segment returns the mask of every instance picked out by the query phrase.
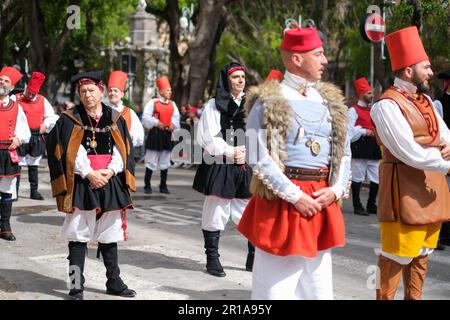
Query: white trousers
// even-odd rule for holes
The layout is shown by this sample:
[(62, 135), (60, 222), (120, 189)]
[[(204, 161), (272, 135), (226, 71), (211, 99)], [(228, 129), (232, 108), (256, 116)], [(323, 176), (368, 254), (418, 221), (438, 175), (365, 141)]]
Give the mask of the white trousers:
[(3, 177), (5, 178), (0, 178), (0, 192), (7, 193), (11, 193), (13, 196), (13, 200), (16, 193), (16, 188), (17, 178), (15, 177)]
[(202, 216), (202, 229), (208, 231), (223, 231), (231, 216), (232, 221), (237, 225), (239, 223), (243, 213), (250, 199), (225, 199), (214, 196), (206, 196), (203, 207)]
[(332, 267), (331, 249), (319, 251), (316, 258), (308, 258), (296, 255), (280, 256), (276, 256), (256, 248), (254, 264), (252, 274), (252, 300), (333, 300)]
[(379, 183), (379, 168), (380, 160), (356, 159), (352, 159), (351, 162), (352, 177), (352, 181), (358, 183), (366, 181), (366, 173), (368, 179), (370, 182)]
[(62, 236), (64, 240), (82, 242), (97, 241), (101, 243), (113, 243), (125, 240), (124, 239), (124, 233), (122, 227), (121, 211), (117, 210), (104, 213), (103, 214), (100, 219), (96, 220), (96, 215), (95, 210), (86, 211), (75, 209), (74, 213), (70, 214), (67, 214), (62, 228)]
[(39, 166), (40, 162), (43, 156), (33, 157), (28, 154), (24, 157), (20, 157), (20, 160), (19, 165), (22, 166)]
[(171, 165), (170, 161), (171, 159), (171, 151), (158, 151), (146, 150), (145, 157), (145, 167), (153, 171), (161, 170), (165, 170), (169, 168)]

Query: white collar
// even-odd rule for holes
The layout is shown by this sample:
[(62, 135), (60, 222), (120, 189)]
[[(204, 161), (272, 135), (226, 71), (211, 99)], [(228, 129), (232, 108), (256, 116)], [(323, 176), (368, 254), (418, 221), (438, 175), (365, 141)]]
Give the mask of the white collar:
[(9, 102), (10, 98), (8, 94), (5, 99), (2, 101), (0, 99), (0, 103), (1, 101), (5, 107)]
[(358, 100), (357, 105), (364, 108), (368, 107), (368, 104), (365, 102), (361, 100)]
[(243, 91), (239, 93), (238, 97), (234, 97), (232, 93), (230, 93), (230, 94), (232, 98), (232, 99), (236, 101), (237, 100), (242, 100), (242, 98), (245, 94)]
[(115, 109), (116, 111), (121, 112), (124, 108), (124, 106), (122, 100), (120, 100), (118, 104), (114, 104), (110, 103), (111, 108)]
[(417, 91), (417, 87), (413, 84), (412, 83), (401, 79), (396, 77), (394, 81), (394, 86), (405, 91), (410, 94), (416, 93)]
[(288, 71), (285, 71), (284, 78), (282, 82), (282, 84), (287, 85), (299, 93), (302, 89), (305, 90), (305, 94), (307, 94), (308, 89), (314, 87), (316, 83), (317, 82), (309, 82), (305, 79)]

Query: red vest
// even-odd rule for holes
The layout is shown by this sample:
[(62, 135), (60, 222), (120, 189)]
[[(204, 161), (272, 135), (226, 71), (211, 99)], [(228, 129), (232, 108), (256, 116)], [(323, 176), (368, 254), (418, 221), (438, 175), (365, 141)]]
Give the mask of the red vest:
[(127, 125), (128, 131), (131, 131), (131, 111), (129, 107), (124, 106), (123, 111), (122, 109), (121, 115), (124, 119), (125, 120)]
[(163, 104), (159, 99), (155, 99), (154, 102), (154, 117), (158, 119), (166, 126), (170, 126), (171, 122), (171, 119), (174, 112), (174, 106), (172, 100), (170, 100), (168, 104)]
[(42, 95), (38, 94), (35, 100), (30, 102), (26, 100), (22, 93), (16, 95), (18, 103), (22, 106), (22, 107), (27, 119), (28, 124), (30, 129), (39, 129), (41, 124), (44, 122), (45, 109), (44, 102), (45, 101)]
[(10, 99), (10, 100), (7, 106), (0, 105), (0, 140), (8, 140), (13, 137), (14, 137), (15, 133), (15, 129), (17, 120), (18, 110), (18, 103)]
[(358, 114), (358, 118), (355, 124), (360, 126), (365, 129), (368, 129), (373, 130), (374, 128), (370, 115), (371, 108), (365, 107), (367, 108), (364, 108), (358, 105), (354, 105), (353, 107), (357, 113)]

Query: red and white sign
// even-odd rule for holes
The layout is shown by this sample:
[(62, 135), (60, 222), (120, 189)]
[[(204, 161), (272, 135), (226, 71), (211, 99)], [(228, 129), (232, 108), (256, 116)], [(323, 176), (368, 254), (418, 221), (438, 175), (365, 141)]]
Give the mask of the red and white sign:
[(384, 37), (386, 28), (385, 27), (385, 23), (383, 19), (379, 14), (373, 13), (367, 17), (364, 26), (364, 30), (366, 35), (369, 40), (376, 43), (376, 42), (380, 42), (383, 38)]

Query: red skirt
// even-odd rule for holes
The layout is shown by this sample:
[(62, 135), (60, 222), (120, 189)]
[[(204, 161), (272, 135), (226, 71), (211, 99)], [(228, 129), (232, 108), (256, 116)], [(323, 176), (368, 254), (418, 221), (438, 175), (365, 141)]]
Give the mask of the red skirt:
[[(269, 253), (280, 256), (293, 255), (299, 255), (307, 257), (316, 257), (317, 251), (337, 247), (345, 246), (345, 228), (344, 221), (340, 207), (334, 202), (312, 217), (305, 217), (296, 210), (294, 205), (279, 198), (272, 201), (254, 195), (246, 207), (237, 229), (254, 245), (258, 248)], [(302, 191), (309, 195), (316, 191), (328, 186), (328, 181), (302, 181), (291, 179), (293, 183), (300, 187)]]

